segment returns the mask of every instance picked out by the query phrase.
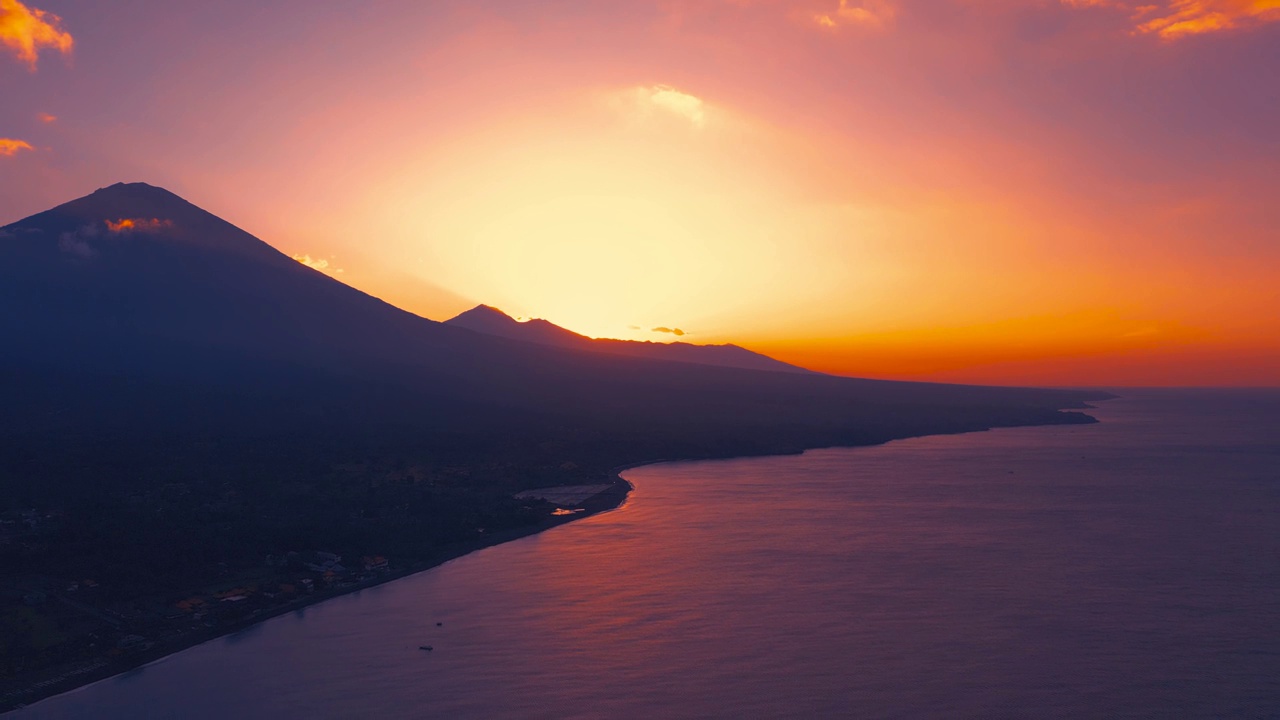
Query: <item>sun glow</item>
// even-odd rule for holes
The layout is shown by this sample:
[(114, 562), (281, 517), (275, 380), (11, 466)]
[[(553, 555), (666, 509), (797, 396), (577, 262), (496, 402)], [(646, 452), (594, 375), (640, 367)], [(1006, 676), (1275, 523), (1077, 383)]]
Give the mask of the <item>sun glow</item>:
[(522, 128), (494, 127), (454, 142), (458, 160), (435, 158), (435, 163), (449, 165), (447, 185), (407, 174), (403, 186), (420, 188), (414, 201), (394, 196), (379, 214), (394, 235), (428, 226), (430, 243), (405, 241), (405, 252), (425, 253), (419, 264), (424, 277), (522, 316), (543, 317), (589, 336), (671, 341), (675, 335), (649, 330), (662, 326), (695, 332), (727, 309), (755, 304), (763, 287), (793, 287), (833, 273), (806, 268), (797, 273), (777, 258), (787, 251), (803, 257), (807, 241), (786, 236), (790, 213), (778, 197), (770, 198), (764, 172), (739, 156), (747, 131), (727, 123), (688, 132), (700, 116), (691, 110), (706, 105), (682, 101), (663, 113), (673, 122), (633, 123), (633, 117), (613, 106), (577, 105), (568, 110), (595, 116), (594, 127), (568, 137), (559, 133), (530, 138)]
[[(178, 66), (85, 62), (71, 69), (81, 87), (111, 88), (137, 73), (129, 103), (98, 104), (44, 87), (63, 73), (29, 74), (23, 65), (73, 48), (50, 14), (29, 13), (55, 33), (24, 22), (0, 59), (19, 83), (0, 146), (0, 206), (14, 216), (97, 181), (120, 158), (158, 158), (144, 169), (279, 248), (308, 251), (297, 259), (410, 311), (442, 320), (482, 302), (590, 335), (657, 341), (734, 342), (833, 371), (917, 379), (1108, 382), (1108, 367), (1134, 381), (1142, 357), (1168, 358), (1162, 382), (1279, 382), (1280, 335), (1275, 157), (1267, 94), (1271, 41), (1280, 29), (1280, 0), (952, 0), (922, 3), (897, 0), (718, 0), (644, 3), (396, 3), (397, 12), (357, 14), (308, 5), (316, 21), (289, 43), (246, 43), (232, 58), (205, 46)], [(147, 61), (171, 55), (187, 27), (184, 10), (159, 5), (145, 20)], [(65, 11), (78, 48), (100, 47), (135, 30), (123, 13), (86, 24)], [(293, 0), (263, 12), (263, 32), (297, 19)], [(380, 38), (351, 54), (332, 52), (335, 37)], [(111, 218), (116, 234), (146, 230), (145, 218)], [(224, 66), (244, 83), (219, 83), (206, 69)], [(69, 240), (65, 252), (88, 257), (95, 248)]]
[[(1051, 366), (1061, 358), (1153, 351), (1206, 341), (1179, 267), (1150, 257), (1144, 237), (1117, 245), (1080, 218), (1050, 229), (1035, 219), (1043, 198), (958, 185), (943, 194), (912, 189), (895, 175), (919, 174), (911, 154), (882, 159), (878, 148), (766, 123), (702, 100), (716, 119), (696, 129), (685, 114), (655, 109), (639, 123), (631, 106), (569, 102), (453, 137), (446, 152), (410, 161), (386, 186), (395, 189), (358, 214), (380, 218), (377, 228), (362, 228), (399, 247), (402, 266), (460, 296), (501, 307), (513, 315), (544, 318), (587, 336), (670, 342), (680, 338), (657, 328), (681, 328), (694, 343), (736, 342), (829, 371), (887, 377), (997, 379), (985, 370), (1013, 361)], [(934, 175), (964, 171), (963, 162), (921, 154), (918, 165)], [(1122, 264), (1146, 258), (1141, 281), (1098, 264), (1100, 253)], [(848, 171), (875, 162), (881, 169), (875, 183)], [(1242, 288), (1265, 280), (1237, 274)], [(886, 196), (885, 178), (900, 183)], [(865, 202), (836, 201), (849, 195)]]

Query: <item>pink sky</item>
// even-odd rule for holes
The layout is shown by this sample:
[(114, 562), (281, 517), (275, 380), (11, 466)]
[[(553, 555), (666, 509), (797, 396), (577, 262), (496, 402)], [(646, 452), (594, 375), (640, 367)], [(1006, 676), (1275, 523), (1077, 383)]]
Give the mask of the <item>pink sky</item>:
[(1279, 384), (1280, 365), (1280, 85), (1280, 0), (935, 0), (576, 2), (233, 2), (0, 0), (0, 224), (121, 180), (160, 184), (351, 284), (437, 320), (482, 302), (593, 335), (666, 340), (651, 327), (682, 327), (691, 342), (736, 342), (821, 369), (866, 376), (1041, 384)]

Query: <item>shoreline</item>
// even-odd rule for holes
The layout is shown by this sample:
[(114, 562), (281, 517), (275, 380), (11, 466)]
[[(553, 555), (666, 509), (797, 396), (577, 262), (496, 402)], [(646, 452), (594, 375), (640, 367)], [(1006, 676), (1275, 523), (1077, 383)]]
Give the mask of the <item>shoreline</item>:
[[(611, 487), (581, 502), (582, 512), (560, 516), (550, 516), (535, 525), (504, 532), (456, 545), (427, 560), (350, 587), (331, 589), (298, 599), (225, 626), (195, 633), (176, 641), (161, 643), (122, 660), (87, 663), (80, 669), (65, 670), (52, 678), (46, 678), (0, 696), (0, 716), (53, 697), (71, 692), (137, 670), (194, 647), (238, 633), (271, 619), (334, 599), (431, 570), (475, 552), (534, 535), (568, 523), (623, 508), (635, 487), (620, 474), (630, 469), (668, 462), (723, 460), (739, 458), (795, 455), (817, 449), (869, 447), (909, 438), (991, 431), (997, 428), (977, 428), (955, 432), (942, 432), (888, 439), (862, 444), (801, 448), (788, 452), (741, 453), (718, 457), (664, 458), (633, 462), (615, 466), (606, 473)], [(1079, 411), (1086, 408), (1062, 408), (1065, 412), (1084, 415), (1094, 422), (1096, 418)], [(1056, 423), (1032, 424), (999, 427), (1053, 426)]]
[(429, 559), (353, 586), (317, 592), (228, 625), (196, 633), (177, 641), (157, 644), (126, 659), (84, 663), (82, 669), (65, 670), (52, 678), (44, 678), (0, 697), (0, 716), (53, 697), (135, 671), (192, 648), (244, 631), (265, 621), (315, 605), (431, 570), (475, 552), (534, 535), (568, 523), (619, 509), (624, 506), (634, 486), (620, 476), (623, 471), (664, 460), (656, 460), (619, 466), (609, 471), (608, 481), (611, 487), (581, 502), (584, 511), (572, 515), (550, 516), (535, 525), (508, 531), (456, 545)]

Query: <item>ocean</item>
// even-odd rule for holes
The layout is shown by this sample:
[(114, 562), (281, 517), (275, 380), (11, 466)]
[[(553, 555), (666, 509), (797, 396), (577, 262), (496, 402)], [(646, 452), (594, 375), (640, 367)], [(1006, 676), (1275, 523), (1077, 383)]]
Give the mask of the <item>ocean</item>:
[(319, 604), (18, 711), (14, 720), (49, 718), (891, 718), (1280, 717), (1280, 392), (1276, 391), (1121, 390), (1122, 398), (1096, 404), (1097, 425), (1007, 429), (905, 440), (874, 447), (818, 450), (795, 456), (652, 465), (624, 473), (636, 488), (623, 508), (469, 555), (422, 574)]

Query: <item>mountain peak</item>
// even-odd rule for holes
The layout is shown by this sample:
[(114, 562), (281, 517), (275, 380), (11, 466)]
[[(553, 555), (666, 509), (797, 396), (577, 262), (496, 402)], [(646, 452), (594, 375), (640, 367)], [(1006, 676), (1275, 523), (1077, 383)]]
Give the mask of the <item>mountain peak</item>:
[(162, 193), (169, 196), (178, 197), (173, 193), (162, 187), (156, 186), (143, 182), (127, 182), (120, 181), (97, 190), (92, 194), (107, 193), (120, 193), (124, 192), (135, 193), (141, 193), (146, 192), (158, 194)]
[(98, 189), (89, 195), (65, 204), (61, 207), (84, 205), (96, 209), (109, 210), (128, 215), (145, 216), (153, 216), (169, 214), (188, 214), (194, 211), (204, 213), (199, 208), (167, 189), (142, 182), (125, 183), (120, 182)]
[(687, 363), (791, 373), (811, 373), (806, 369), (788, 364), (732, 344), (716, 345), (697, 345), (686, 342), (661, 343), (650, 341), (645, 342), (610, 339), (593, 339), (540, 319), (520, 322), (494, 307), (482, 304), (446, 321), (446, 325), (464, 328), (476, 332), (537, 344)]
[(500, 336), (534, 343), (559, 346), (572, 345), (580, 341), (588, 341), (588, 338), (543, 320), (530, 320), (522, 323), (495, 307), (481, 304), (445, 322), (445, 324), (470, 330), (484, 334)]
[(121, 207), (144, 205), (156, 207), (174, 207), (189, 208), (196, 207), (166, 188), (142, 182), (118, 182), (107, 186), (99, 188), (90, 194), (63, 204), (63, 206), (90, 201), (98, 205), (111, 205)]
[(501, 334), (519, 322), (496, 307), (481, 304), (464, 312), (445, 322), (449, 324), (474, 330), (488, 334)]
[(71, 255), (82, 260), (97, 256), (103, 251), (115, 249), (119, 244), (106, 242), (110, 238), (131, 238), (156, 242), (173, 243), (252, 256), (277, 265), (294, 262), (260, 240), (164, 188), (141, 182), (126, 183), (121, 182), (97, 189), (92, 193), (7, 226), (37, 240), (43, 238), (65, 250), (71, 248)]
[[(143, 219), (163, 222), (169, 225), (189, 224), (205, 225), (214, 222), (230, 225), (166, 189), (141, 182), (127, 183), (121, 182), (97, 189), (91, 193), (15, 223), (14, 226), (31, 225), (102, 224), (107, 223), (117, 224), (126, 220), (139, 221)], [(58, 228), (65, 231), (74, 228)]]
[(460, 314), (456, 317), (473, 316), (482, 317), (503, 318), (514, 321), (516, 320), (498, 308), (484, 304), (480, 304), (475, 307)]

